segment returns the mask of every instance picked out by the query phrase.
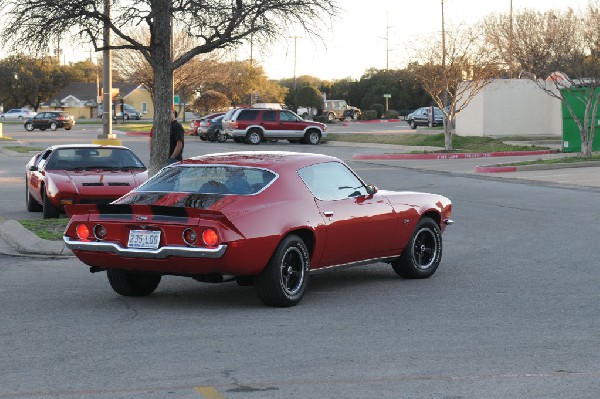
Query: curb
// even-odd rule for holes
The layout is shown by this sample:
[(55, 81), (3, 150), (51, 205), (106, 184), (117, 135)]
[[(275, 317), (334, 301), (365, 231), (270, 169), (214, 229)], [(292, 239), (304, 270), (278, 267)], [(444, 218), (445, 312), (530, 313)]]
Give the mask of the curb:
[(27, 229), (18, 222), (14, 220), (7, 220), (0, 223), (0, 237), (6, 241), (15, 251), (22, 255), (36, 256), (43, 256), (62, 257), (73, 256), (72, 251), (68, 249), (62, 241), (57, 241), (45, 240), (40, 238), (32, 232)]
[(513, 165), (512, 166), (499, 164), (500, 165), (483, 165), (475, 168), (475, 173), (502, 173), (524, 171), (547, 170), (571, 168), (586, 167), (600, 167), (600, 161), (585, 161), (587, 162), (569, 163), (541, 164), (531, 165), (521, 165), (517, 166)]
[(435, 153), (413, 154), (361, 154), (353, 155), (351, 159), (364, 160), (430, 160), (467, 159), (497, 157), (520, 156), (545, 155), (555, 153), (555, 150), (539, 150), (537, 151), (516, 151), (502, 152), (480, 153)]

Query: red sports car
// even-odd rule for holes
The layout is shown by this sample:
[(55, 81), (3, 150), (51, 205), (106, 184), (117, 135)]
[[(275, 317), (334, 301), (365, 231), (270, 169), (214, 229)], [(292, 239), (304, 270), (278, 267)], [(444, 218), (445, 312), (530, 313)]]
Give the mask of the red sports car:
[(301, 300), (309, 281), (309, 273), (336, 267), (388, 261), (399, 275), (406, 278), (428, 278), (437, 270), (442, 254), (442, 233), (450, 221), (452, 202), (443, 196), (423, 193), (383, 191), (365, 183), (342, 161), (331, 156), (285, 152), (238, 152), (199, 156), (166, 167), (138, 188), (108, 205), (70, 205), (65, 208), (71, 219), (64, 236), (65, 243), (93, 272), (106, 270), (110, 284), (117, 293), (127, 296), (147, 296), (156, 289), (163, 275), (187, 276), (203, 282), (237, 281), (241, 285), (254, 285), (259, 297), (265, 304), (283, 307), (295, 305)]
[(89, 204), (108, 203), (122, 196), (148, 179), (147, 169), (137, 156), (128, 148), (119, 146), (81, 145), (59, 145), (50, 147), (32, 157), (26, 167), (26, 209), (31, 212), (42, 211), (44, 218), (57, 218), (66, 204)]

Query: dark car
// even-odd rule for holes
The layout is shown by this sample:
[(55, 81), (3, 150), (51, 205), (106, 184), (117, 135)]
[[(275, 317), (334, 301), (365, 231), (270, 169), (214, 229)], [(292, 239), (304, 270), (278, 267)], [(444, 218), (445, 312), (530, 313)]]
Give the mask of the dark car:
[(206, 129), (207, 125), (202, 122), (212, 119), (225, 114), (225, 112), (216, 112), (192, 119), (190, 121), (190, 130), (189, 134), (193, 136), (199, 136), (201, 132), (201, 128), (204, 126)]
[(217, 141), (220, 142), (226, 142), (228, 135), (222, 130), (222, 122), (224, 114), (208, 119), (204, 119), (200, 124), (199, 132), (199, 136), (201, 140), (205, 141), (207, 140), (213, 142)]
[(452, 205), (449, 199), (440, 195), (407, 191), (379, 190), (363, 181), (341, 160), (326, 155), (288, 152), (265, 152), (253, 151), (203, 155), (165, 167), (141, 186), (108, 205), (68, 205), (66, 210), (71, 219), (65, 231), (64, 241), (80, 260), (91, 267), (91, 271), (106, 271), (111, 286), (118, 294), (126, 296), (147, 296), (156, 289), (163, 275), (185, 276), (203, 282), (235, 281), (240, 285), (254, 285), (259, 298), (267, 305), (284, 307), (297, 305), (307, 289), (309, 273), (356, 265), (389, 263), (396, 273), (404, 278), (423, 279), (433, 275), (442, 260), (442, 233), (451, 222)]
[(26, 166), (25, 174), (26, 180), (26, 209), (31, 212), (42, 211), (44, 218), (57, 218), (66, 204), (95, 203), (108, 203), (120, 197), (144, 182), (148, 177), (147, 169), (138, 157), (128, 148), (120, 146), (107, 146), (83, 144), (72, 144), (51, 146), (32, 157)]
[[(441, 110), (437, 107), (422, 107), (407, 115), (405, 119), (413, 130), (420, 126), (427, 126), (431, 127), (443, 125), (443, 114)], [(431, 118), (431, 112), (433, 108), (433, 118)]]
[(75, 124), (74, 116), (69, 113), (62, 111), (47, 111), (39, 113), (32, 118), (26, 120), (24, 124), (25, 130), (32, 131), (35, 129), (39, 129), (43, 131), (49, 129), (54, 131), (58, 128), (63, 128), (66, 130), (70, 130)]
[(243, 142), (256, 145), (266, 140), (274, 140), (285, 139), (295, 142), (299, 142), (316, 145), (326, 138), (327, 134), (327, 126), (322, 123), (305, 120), (293, 112), (288, 110), (263, 109), (247, 108), (240, 108), (234, 112), (229, 123), (228, 128), (224, 131), (236, 142)]

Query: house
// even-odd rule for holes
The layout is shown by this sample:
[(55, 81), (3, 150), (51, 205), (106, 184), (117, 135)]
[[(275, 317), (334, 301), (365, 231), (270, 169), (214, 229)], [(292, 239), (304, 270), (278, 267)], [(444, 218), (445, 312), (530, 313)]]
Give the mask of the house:
[[(92, 119), (98, 117), (98, 102), (101, 102), (100, 89), (102, 85), (97, 83), (75, 82), (70, 84), (66, 87), (52, 99), (41, 105), (41, 110), (64, 110), (74, 115), (76, 119)], [(147, 119), (152, 119), (154, 115), (154, 109), (150, 91), (143, 84), (122, 82), (113, 82), (113, 99), (119, 100), (122, 99), (124, 103), (130, 105), (142, 113), (142, 118)]]

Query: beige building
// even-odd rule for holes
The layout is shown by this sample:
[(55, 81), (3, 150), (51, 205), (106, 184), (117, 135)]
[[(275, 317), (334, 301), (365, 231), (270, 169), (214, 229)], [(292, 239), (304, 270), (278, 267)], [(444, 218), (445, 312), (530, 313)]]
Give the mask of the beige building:
[[(98, 103), (101, 99), (100, 94), (100, 86), (96, 83), (75, 82), (70, 84), (52, 99), (41, 106), (40, 111), (49, 110), (64, 110), (74, 115), (76, 119), (91, 119), (98, 118)], [(115, 103), (122, 99), (125, 104), (130, 105), (142, 114), (142, 119), (147, 119), (152, 120), (154, 116), (154, 109), (150, 91), (143, 84), (120, 82), (113, 82), (113, 96)]]

